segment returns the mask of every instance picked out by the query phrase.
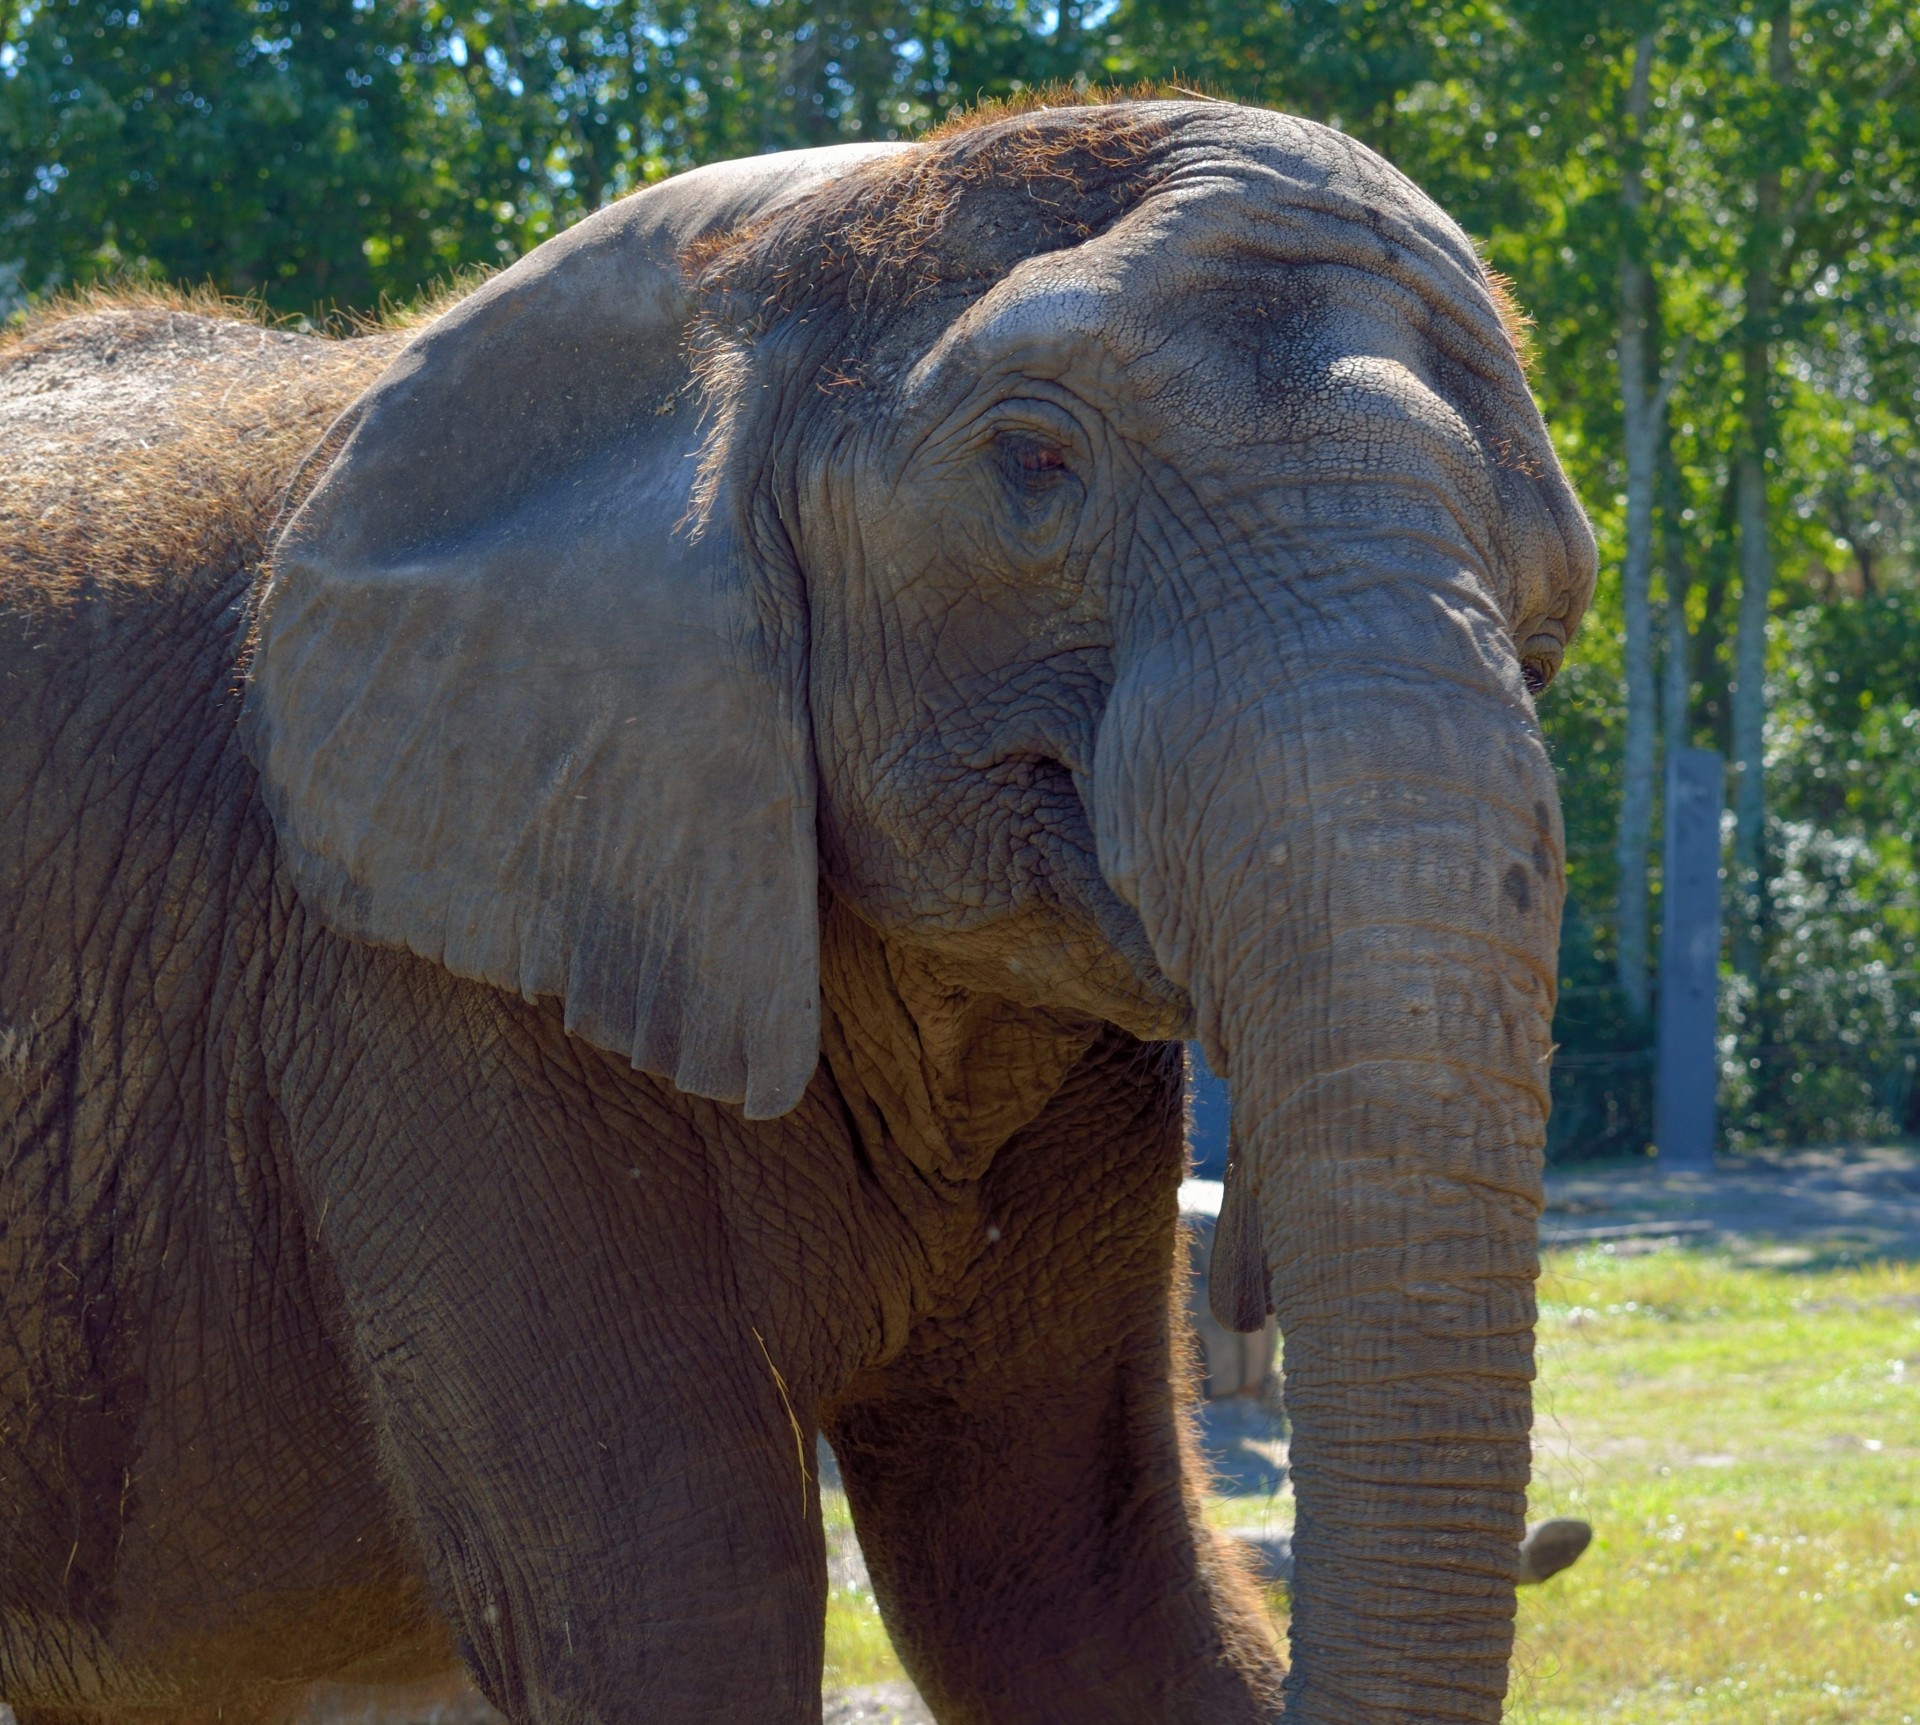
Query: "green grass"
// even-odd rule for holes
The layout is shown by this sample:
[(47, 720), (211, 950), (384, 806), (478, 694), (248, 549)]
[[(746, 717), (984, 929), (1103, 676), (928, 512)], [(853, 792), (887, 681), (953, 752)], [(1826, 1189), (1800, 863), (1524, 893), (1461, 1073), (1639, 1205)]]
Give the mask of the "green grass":
[(1674, 1250), (1627, 1258), (1589, 1250), (1554, 1256), (1543, 1285), (1534, 1514), (1578, 1514), (1595, 1524), (1595, 1544), (1575, 1570), (1523, 1595), (1510, 1719), (1540, 1725), (1624, 1720), (1643, 1725), (1896, 1725), (1920, 1719), (1920, 1268), (1770, 1269)]
[[(1779, 1268), (1671, 1249), (1630, 1257), (1595, 1249), (1552, 1255), (1543, 1285), (1533, 1515), (1576, 1514), (1595, 1524), (1595, 1543), (1577, 1567), (1543, 1586), (1522, 1591), (1509, 1721), (1529, 1725), (1920, 1725), (1920, 1266)], [(869, 1596), (848, 1590), (829, 1602), (829, 1684), (876, 1682), (899, 1674)], [(1223, 1499), (1213, 1509), (1220, 1525), (1286, 1527), (1292, 1504), (1284, 1497)], [(844, 1498), (826, 1511), (845, 1520)]]
[[(828, 1593), (824, 1687), (834, 1689), (900, 1680), (903, 1675), (871, 1593), (860, 1587), (835, 1587)], [(822, 1522), (829, 1541), (849, 1537), (853, 1520), (844, 1490), (824, 1487), (821, 1493)]]

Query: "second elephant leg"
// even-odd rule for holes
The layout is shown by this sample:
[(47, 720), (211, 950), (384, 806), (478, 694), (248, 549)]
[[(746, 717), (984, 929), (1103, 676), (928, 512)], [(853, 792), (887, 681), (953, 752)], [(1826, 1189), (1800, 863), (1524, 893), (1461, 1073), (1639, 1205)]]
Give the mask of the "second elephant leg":
[(1101, 1062), (1098, 1049), (1039, 1120), (999, 1153), (988, 1180), (989, 1239), (950, 1309), (921, 1323), (905, 1355), (863, 1383), (829, 1423), (875, 1585), (898, 1650), (943, 1725), (1124, 1725), (1224, 1725), (1277, 1719), (1280, 1659), (1255, 1597), (1201, 1522), (1196, 1463), (1170, 1380), (1177, 1309), (1170, 1309), (1180, 1148), (1175, 1074), (1131, 1058)]

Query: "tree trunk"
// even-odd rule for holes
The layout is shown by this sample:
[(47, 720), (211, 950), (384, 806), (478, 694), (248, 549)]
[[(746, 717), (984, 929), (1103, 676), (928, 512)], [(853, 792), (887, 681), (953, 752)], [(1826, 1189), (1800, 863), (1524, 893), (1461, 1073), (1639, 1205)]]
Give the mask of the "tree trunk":
[[(1741, 587), (1732, 697), (1732, 735), (1735, 781), (1735, 888), (1732, 929), (1734, 962), (1756, 984), (1760, 979), (1764, 909), (1765, 821), (1764, 759), (1766, 631), (1773, 575), (1768, 516), (1767, 467), (1773, 426), (1770, 406), (1775, 278), (1781, 244), (1782, 182), (1776, 159), (1756, 176), (1754, 225), (1744, 287), (1742, 346), (1744, 448), (1736, 461), (1735, 480)], [(1793, 74), (1790, 0), (1776, 0), (1769, 12), (1768, 74), (1775, 84), (1787, 84)]]
[(1732, 738), (1736, 778), (1735, 805), (1735, 893), (1733, 939), (1735, 964), (1747, 977), (1759, 981), (1765, 833), (1764, 758), (1766, 627), (1773, 572), (1767, 517), (1766, 480), (1763, 451), (1751, 448), (1740, 454), (1736, 474), (1741, 587), (1732, 696)]
[(1691, 701), (1692, 655), (1687, 616), (1690, 577), (1684, 545), (1678, 527), (1678, 483), (1669, 454), (1662, 459), (1665, 525), (1662, 562), (1665, 596), (1664, 617), (1665, 655), (1662, 671), (1662, 725), (1664, 757), (1668, 760), (1692, 743)]
[(1648, 1013), (1648, 850), (1652, 826), (1656, 725), (1650, 582), (1657, 423), (1665, 403), (1651, 376), (1648, 345), (1652, 283), (1643, 252), (1642, 216), (1645, 194), (1640, 157), (1641, 137), (1648, 108), (1654, 37), (1648, 33), (1637, 40), (1625, 109), (1626, 164), (1621, 187), (1622, 231), (1619, 265), (1620, 324), (1618, 350), (1627, 482), (1626, 548), (1622, 573), (1625, 632), (1626, 721), (1621, 803), (1617, 833), (1616, 970), (1617, 984), (1636, 1020)]

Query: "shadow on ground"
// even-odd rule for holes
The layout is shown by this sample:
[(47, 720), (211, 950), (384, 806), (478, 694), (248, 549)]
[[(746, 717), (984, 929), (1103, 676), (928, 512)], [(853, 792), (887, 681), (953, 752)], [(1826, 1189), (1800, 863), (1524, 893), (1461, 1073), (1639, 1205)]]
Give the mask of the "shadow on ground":
[(1273, 1497), (1281, 1491), (1287, 1482), (1287, 1439), (1283, 1417), (1262, 1397), (1240, 1396), (1200, 1405), (1200, 1439), (1215, 1494), (1230, 1497)]
[(1541, 1242), (1546, 1248), (1598, 1244), (1624, 1253), (1676, 1242), (1720, 1250), (1746, 1265), (1779, 1269), (1826, 1268), (1878, 1258), (1920, 1259), (1920, 1145), (1831, 1149), (1720, 1158), (1712, 1172), (1663, 1173), (1652, 1159), (1549, 1171)]

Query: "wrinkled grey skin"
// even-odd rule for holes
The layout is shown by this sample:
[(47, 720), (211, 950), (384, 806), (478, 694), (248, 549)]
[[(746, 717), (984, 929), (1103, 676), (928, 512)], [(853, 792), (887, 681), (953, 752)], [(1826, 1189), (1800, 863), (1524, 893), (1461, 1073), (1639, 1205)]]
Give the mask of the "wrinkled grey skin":
[[(895, 1644), (943, 1721), (1235, 1721), (1278, 1717), (1282, 1674), (1250, 1596), (1201, 1526), (1169, 1297), (1180, 1159), (1176, 1036), (1195, 1028), (1235, 1095), (1237, 1212), (1282, 1323), (1298, 1509), (1289, 1720), (1496, 1720), (1504, 1687), (1528, 1458), (1535, 1232), (1561, 864), (1555, 797), (1526, 685), (1551, 673), (1588, 597), (1593, 554), (1470, 246), (1406, 181), (1336, 133), (1226, 105), (1174, 104), (1002, 120), (947, 144), (770, 158), (691, 173), (590, 218), (417, 335), (304, 470), (264, 584), (244, 550), (198, 549), (164, 580), (52, 590), (34, 557), (15, 555), (4, 612), (5, 1150), (0, 1688), (28, 1722), (143, 1708), (267, 1713), (304, 1678), (406, 1675), (459, 1656), (516, 1719), (815, 1720), (825, 1571), (805, 1433), (833, 1436)], [(80, 414), (110, 363), (168, 436), (218, 393), (181, 375), (309, 378), (329, 344), (90, 324), (0, 407), (26, 425), (52, 379)], [(949, 174), (925, 241), (859, 237), (920, 161)], [(716, 261), (680, 249), (762, 217)]]

